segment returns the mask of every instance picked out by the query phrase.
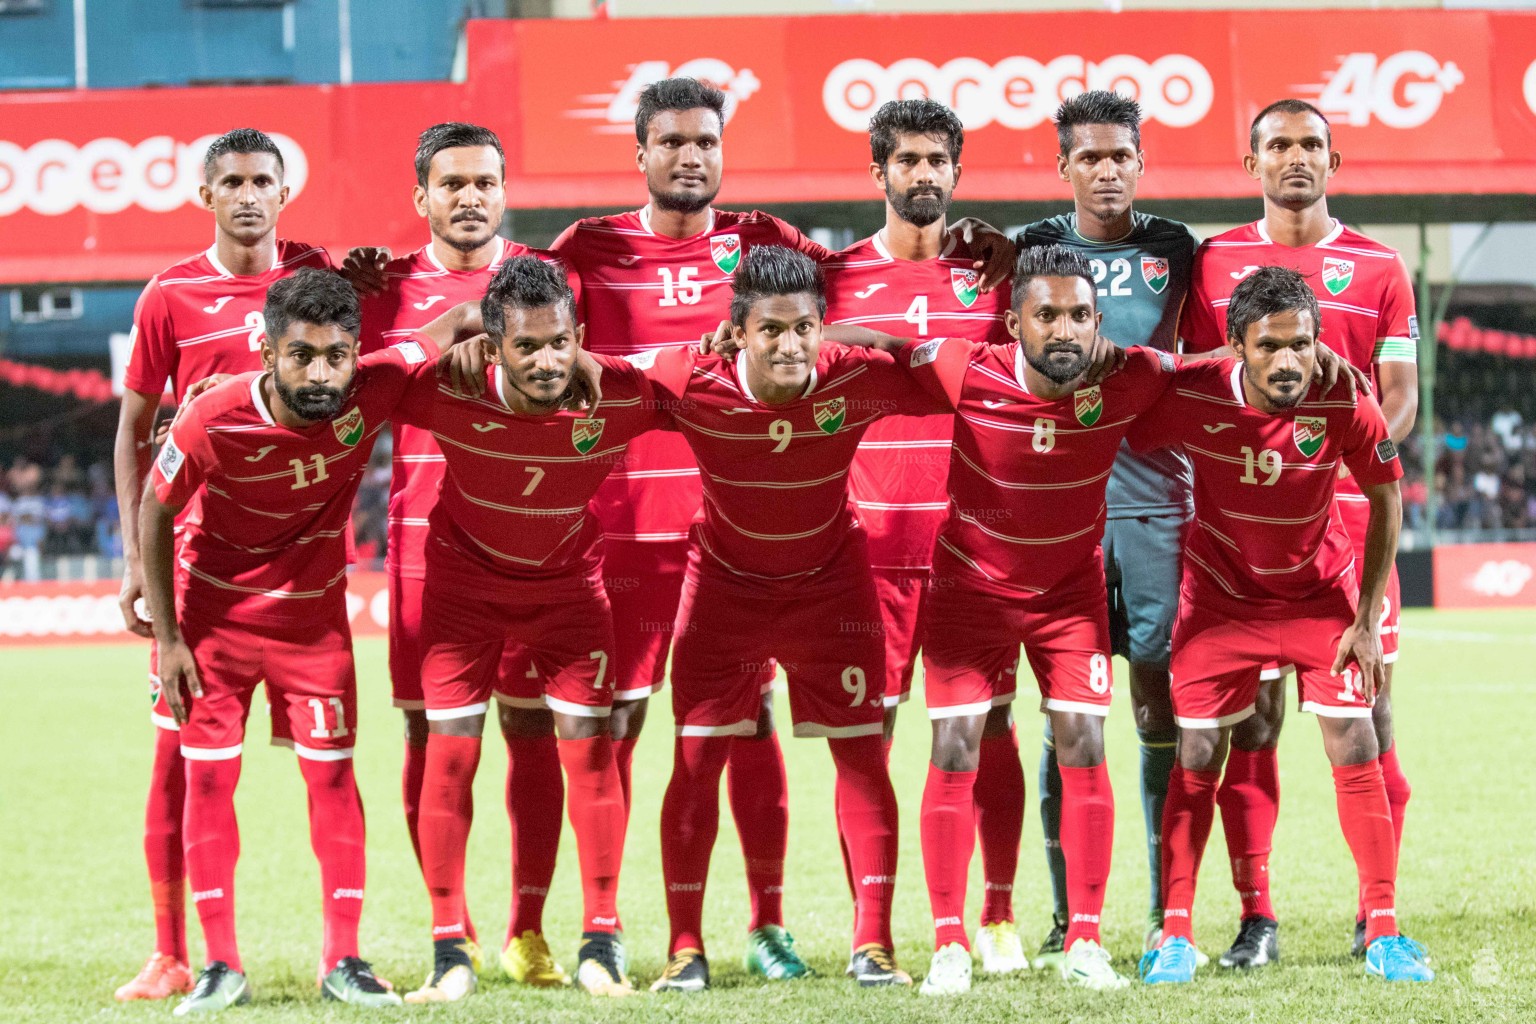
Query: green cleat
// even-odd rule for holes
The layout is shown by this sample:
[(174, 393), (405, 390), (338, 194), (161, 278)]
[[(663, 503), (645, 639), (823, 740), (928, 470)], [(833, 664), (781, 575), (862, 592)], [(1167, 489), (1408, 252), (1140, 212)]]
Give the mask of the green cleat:
[(374, 974), (370, 964), (358, 957), (344, 957), (324, 978), (321, 988), (323, 998), (353, 1005), (372, 1008), (403, 1006), (402, 998), (386, 987)]
[(795, 951), (793, 936), (781, 926), (769, 924), (751, 931), (747, 938), (745, 965), (749, 973), (760, 975), (770, 980), (780, 981), (797, 979), (809, 976), (812, 972)]
[(248, 1003), (251, 998), (251, 990), (245, 975), (232, 969), (223, 961), (214, 961), (205, 966), (192, 991), (175, 1007), (173, 1014), (177, 1016), (218, 1012), (233, 1006)]

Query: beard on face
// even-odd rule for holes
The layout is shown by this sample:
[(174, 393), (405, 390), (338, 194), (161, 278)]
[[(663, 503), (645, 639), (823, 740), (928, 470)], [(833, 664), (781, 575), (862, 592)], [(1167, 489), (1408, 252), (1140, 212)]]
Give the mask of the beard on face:
[(526, 375), (521, 383), (514, 382), (514, 387), (530, 402), (543, 407), (555, 407), (564, 403), (569, 396), (570, 390), (568, 384), (552, 397), (548, 397), (530, 390), (531, 385), (542, 382), (568, 382), (569, 374), (557, 371), (540, 371)]
[(709, 192), (687, 191), (668, 192), (651, 190), (651, 199), (653, 207), (665, 211), (691, 215), (703, 211), (712, 204), (718, 193), (718, 186)]
[(296, 389), (290, 387), (274, 372), (273, 377), (275, 389), (283, 403), (296, 415), (305, 420), (317, 421), (334, 419), (340, 412), (346, 398), (346, 391), (324, 385), (308, 384)]
[(935, 186), (919, 186), (902, 192), (895, 189), (887, 178), (885, 193), (892, 208), (900, 218), (918, 227), (925, 227), (944, 217), (953, 194)]
[[(461, 252), (471, 253), (483, 246), (494, 234), (497, 224), (492, 224), (489, 218), (482, 215), (465, 213), (445, 219), (431, 218), (429, 225), (433, 235)], [(472, 235), (461, 234), (466, 230), (475, 231)], [(459, 228), (460, 234), (451, 233), (454, 227)]]
[(1088, 368), (1089, 360), (1086, 351), (1076, 344), (1063, 344), (1053, 343), (1036, 356), (1025, 349), (1025, 358), (1029, 365), (1055, 384), (1065, 384), (1079, 376)]
[[(1301, 384), (1304, 380), (1302, 373), (1291, 371), (1283, 371), (1270, 374), (1265, 379), (1266, 387), (1261, 388), (1271, 403), (1280, 408), (1289, 408), (1299, 405), (1306, 393), (1306, 387), (1297, 387), (1294, 391), (1287, 393), (1268, 390), (1280, 384), (1290, 382)], [(1254, 383), (1259, 384), (1255, 378)]]

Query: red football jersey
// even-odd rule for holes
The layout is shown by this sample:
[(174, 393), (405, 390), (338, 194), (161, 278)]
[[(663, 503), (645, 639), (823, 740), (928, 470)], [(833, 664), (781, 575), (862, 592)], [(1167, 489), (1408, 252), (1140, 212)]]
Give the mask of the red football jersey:
[[(756, 245), (782, 245), (797, 249), (819, 261), (831, 254), (779, 218), (755, 211), (748, 213), (711, 210), (709, 227), (691, 238), (674, 239), (651, 232), (649, 208), (632, 212), (577, 221), (554, 242), (551, 250), (569, 263), (582, 280), (584, 313), (591, 351), (619, 356), (678, 346), (691, 346), (729, 316), (733, 274), (747, 250)], [(685, 441), (671, 433), (655, 433), (637, 440), (597, 496), (597, 510), (608, 537), (626, 540), (659, 541), (685, 539), (701, 503), (697, 465)]]
[[(828, 298), (827, 323), (858, 325), (898, 336), (917, 338), (954, 337), (978, 343), (1004, 343), (1010, 340), (1003, 322), (1009, 305), (1009, 281), (985, 295), (979, 291), (973, 253), (952, 233), (940, 257), (920, 262), (893, 258), (883, 242), (884, 230), (832, 256), (824, 265)], [(950, 447), (954, 433), (951, 415), (888, 417), (872, 425), (860, 445), (849, 476), (849, 492), (868, 535), (871, 566), (886, 569), (924, 569), (930, 567), (935, 540), (945, 519)]]
[(178, 404), (192, 384), (215, 374), (237, 374), (261, 369), (259, 348), (264, 329), (262, 314), (268, 286), (303, 267), (331, 269), (332, 265), (325, 248), (279, 239), (274, 267), (260, 275), (233, 275), (218, 262), (215, 246), (152, 277), (136, 304), (131, 339), (131, 352), (124, 381), (127, 390), (158, 396), (170, 382)]
[(1181, 443), (1194, 465), (1195, 525), (1185, 551), (1185, 579), (1218, 600), (1235, 600), (1260, 610), (1301, 616), (1304, 603), (1344, 586), (1355, 597), (1353, 548), (1333, 505), (1340, 459), (1363, 484), (1381, 484), (1400, 479), (1402, 472), (1379, 407), (1370, 395), (1361, 395), (1357, 405), (1345, 400), (1321, 400), (1317, 383), (1297, 408), (1270, 415), (1248, 405), (1242, 387), (1243, 364), (1224, 359), (1184, 365), (1174, 375), (1173, 387), (1130, 431), (1128, 439), (1139, 451)]
[(957, 562), (980, 590), (1005, 597), (1043, 593), (1080, 571), (1103, 573), (1096, 551), (1105, 527), (1107, 482), (1122, 439), (1133, 421), (1160, 398), (1173, 378), (1174, 356), (1145, 347), (1129, 347), (1126, 364), (1101, 384), (1053, 401), (1032, 395), (1027, 386), (1020, 344), (987, 345), (956, 338), (909, 344), (898, 357), (918, 381), (954, 408), (954, 448), (948, 486), (952, 511), (938, 539), (937, 561)]
[(430, 365), (437, 353), (428, 341), (406, 343), (363, 358), (340, 416), (298, 431), (275, 423), (262, 390), (266, 372), (242, 373), (201, 395), (179, 411), (168, 438), (151, 469), (151, 480), (162, 503), (188, 507), (179, 554), (185, 581), (183, 600), (201, 613), (251, 625), (331, 621), (344, 598), (350, 511), (376, 436), (405, 393), (413, 365)]
[[(1226, 344), (1226, 310), (1233, 290), (1242, 279), (1260, 266), (1287, 266), (1303, 274), (1319, 300), (1322, 323), (1321, 340), (1355, 366), (1375, 377), (1374, 364), (1382, 362), (1416, 362), (1418, 334), (1413, 283), (1398, 252), (1339, 223), (1317, 245), (1295, 248), (1272, 242), (1262, 219), (1206, 240), (1196, 252), (1191, 288), (1180, 323), (1180, 334), (1189, 351), (1205, 351)], [(1346, 477), (1339, 485), (1339, 500), (1365, 501), (1357, 483)]]
[(743, 351), (730, 360), (684, 348), (671, 349), (654, 356), (657, 381), (676, 379), (678, 367), (688, 375), (672, 417), (699, 460), (704, 501), (698, 538), (704, 553), (730, 572), (746, 578), (782, 581), (815, 573), (830, 562), (857, 521), (848, 503), (846, 484), (849, 467), (865, 429), (881, 416), (898, 412), (939, 412), (943, 408), (906, 375), (886, 352), (823, 343), (803, 397), (782, 405), (765, 405), (752, 395), (745, 379)]
[[(552, 254), (498, 237), (499, 250), (488, 267), (474, 271), (450, 271), (437, 259), (431, 244), (386, 264), (384, 291), (363, 299), (360, 351), (365, 354), (403, 340), (459, 302), (480, 300), (502, 263), (517, 256), (534, 255), (563, 267)], [(424, 578), (428, 518), (437, 499), (443, 476), (443, 456), (429, 433), (401, 422), (395, 425), (389, 500), (386, 570), (417, 579)], [(580, 300), (579, 278), (568, 272), (568, 280)]]
[[(395, 419), (430, 432), (443, 453), (446, 470), (440, 498), (431, 512), (426, 558), (431, 578), (475, 592), (489, 592), (522, 600), (566, 600), (588, 587), (600, 571), (602, 529), (587, 505), (634, 438), (654, 428), (668, 426), (664, 403), (642, 370), (622, 359), (598, 356), (604, 367), (603, 400), (595, 418), (584, 411), (563, 410), (544, 417), (514, 413), (506, 404), (504, 379), (499, 364), (487, 367), (487, 389), (479, 399), (456, 395), (431, 366), (420, 367)], [(681, 371), (668, 395), (681, 390)]]

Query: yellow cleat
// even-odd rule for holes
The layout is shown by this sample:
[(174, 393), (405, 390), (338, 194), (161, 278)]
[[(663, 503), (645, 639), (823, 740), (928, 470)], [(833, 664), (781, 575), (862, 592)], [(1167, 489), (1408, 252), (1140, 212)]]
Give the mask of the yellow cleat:
[(571, 985), (571, 979), (567, 973), (554, 959), (543, 935), (531, 930), (510, 940), (500, 956), (500, 963), (507, 976), (513, 981), (537, 988), (559, 988)]
[(462, 946), (469, 959), (471, 968), (477, 976), (483, 972), (484, 966), (484, 960), (482, 950), (476, 940), (467, 938), (460, 941)]

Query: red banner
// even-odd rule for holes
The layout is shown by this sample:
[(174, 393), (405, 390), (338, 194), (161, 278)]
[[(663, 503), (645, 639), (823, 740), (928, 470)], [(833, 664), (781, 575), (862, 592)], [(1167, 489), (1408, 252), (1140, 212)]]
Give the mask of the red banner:
[(404, 251), (420, 246), (427, 232), (410, 204), (414, 136), (436, 120), (473, 119), (500, 132), (509, 152), (509, 205), (516, 208), (637, 207), (646, 198), (634, 164), (633, 120), (638, 93), (653, 80), (684, 73), (720, 84), (729, 96), (724, 204), (877, 200), (867, 174), (867, 119), (886, 100), (927, 94), (954, 106), (967, 126), (962, 200), (1068, 200), (1056, 173), (1052, 112), (1062, 99), (1086, 89), (1111, 88), (1140, 99), (1149, 169), (1140, 193), (1147, 198), (1254, 197), (1258, 189), (1240, 168), (1250, 117), (1272, 99), (1299, 95), (1327, 112), (1345, 165), (1330, 187), (1343, 194), (1527, 194), (1536, 175), (1536, 13), (1399, 11), (1042, 13), (574, 21), (475, 21), (468, 26), (468, 81), (451, 83), (0, 94), (0, 282), (138, 280), (207, 245), (212, 229), (195, 196), (207, 137), (247, 123), (281, 136), (294, 193), (281, 233), (340, 251), (364, 241)]
[[(118, 604), (119, 584), (115, 581), (92, 582), (53, 582), (0, 584), (0, 647), (45, 644), (75, 644), (91, 642), (146, 642), (126, 631)], [(383, 573), (359, 571), (349, 575), (347, 601), (353, 636), (386, 635), (388, 626), (387, 578)]]
[(1436, 547), (1433, 553), (1434, 605), (1438, 608), (1536, 608), (1536, 543), (1443, 545)]

